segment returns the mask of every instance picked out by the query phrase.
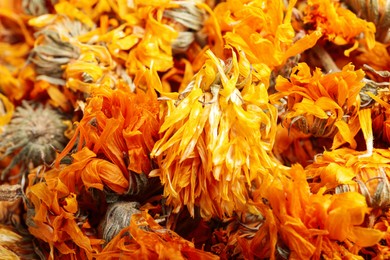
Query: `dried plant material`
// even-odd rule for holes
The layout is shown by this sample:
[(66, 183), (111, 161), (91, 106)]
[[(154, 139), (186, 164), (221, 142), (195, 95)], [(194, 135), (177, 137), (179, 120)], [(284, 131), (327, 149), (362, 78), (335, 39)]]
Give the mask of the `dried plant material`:
[(360, 105), (359, 93), (364, 85), (362, 81), (365, 73), (361, 70), (355, 70), (351, 64), (344, 67), (341, 71), (328, 74), (323, 74), (318, 68), (312, 73), (306, 63), (299, 63), (293, 70), (289, 79), (278, 77), (275, 88), (278, 92), (271, 97), (271, 99), (280, 100), (281, 97), (286, 97), (285, 112), (281, 115), (284, 119), (284, 126), (288, 128), (295, 127), (305, 134), (310, 134), (316, 137), (325, 137), (333, 139), (333, 149), (338, 147), (348, 142), (352, 147), (356, 147), (356, 142), (354, 137), (359, 129), (357, 116)]
[(0, 185), (0, 201), (13, 201), (23, 196), (23, 193), (22, 188), (20, 184), (11, 185), (7, 184), (4, 184)]
[(16, 226), (21, 225), (21, 210), (22, 200), (20, 199), (15, 199), (17, 200), (0, 201), (0, 223), (6, 224), (9, 225), (11, 224)]
[(181, 53), (186, 52), (190, 45), (196, 38), (197, 33), (202, 29), (204, 24), (205, 16), (204, 12), (196, 5), (198, 4), (196, 1), (192, 2), (184, 2), (177, 1), (178, 8), (174, 8), (170, 9), (164, 11), (164, 16), (168, 18), (172, 19), (173, 26), (177, 28), (179, 32), (178, 36), (172, 43), (173, 53)]
[[(169, 111), (164, 123), (159, 130), (164, 134), (163, 138), (157, 142), (151, 154), (158, 162), (160, 169), (155, 171), (154, 176), (159, 176), (165, 188), (164, 193), (167, 198), (167, 204), (172, 206), (177, 214), (185, 205), (193, 216), (195, 206), (200, 206), (201, 216), (205, 218), (231, 216), (234, 210), (245, 210), (247, 200), (250, 195), (246, 187), (259, 178), (263, 172), (274, 167), (277, 163), (269, 152), (270, 146), (274, 141), (274, 132), (272, 126), (276, 119), (276, 109), (265, 102), (267, 95), (264, 86), (255, 86), (262, 89), (262, 99), (252, 95), (254, 86), (251, 81), (250, 71), (240, 75), (238, 59), (233, 51), (231, 61), (226, 63), (216, 58), (212, 51), (207, 51), (208, 59), (202, 70), (194, 77), (194, 81), (179, 96), (177, 101), (169, 101)], [(247, 95), (242, 95), (238, 89), (242, 87)], [(240, 61), (246, 63), (245, 57), (240, 57)], [(206, 165), (203, 161), (210, 161)]]
[(390, 40), (388, 32), (388, 29), (390, 25), (390, 18), (389, 14), (390, 8), (390, 1), (386, 0), (383, 1), (379, 0), (368, 1), (360, 0), (343, 0), (350, 8), (362, 18), (366, 20), (374, 23), (376, 27), (376, 39), (380, 42), (386, 43)]
[(182, 238), (174, 232), (162, 227), (146, 212), (132, 215), (130, 226), (122, 230), (103, 250), (98, 256), (97, 259), (105, 259), (108, 257), (125, 257), (149, 259), (163, 258), (168, 259), (206, 259), (204, 260), (218, 259), (218, 257), (210, 253), (195, 248), (193, 243)]
[(41, 15), (46, 14), (49, 12), (46, 0), (22, 0), (22, 7), (25, 13), (29, 15), (37, 16)]
[(108, 207), (107, 211), (100, 228), (101, 235), (104, 240), (108, 243), (123, 229), (130, 225), (130, 221), (133, 215), (133, 214), (137, 214), (141, 212), (139, 209), (140, 205), (138, 202), (115, 202)]
[(40, 79), (45, 80), (53, 84), (59, 85), (63, 85), (66, 83), (62, 79), (63, 70), (63, 66), (69, 63), (73, 59), (77, 59), (79, 56), (79, 49), (70, 43), (62, 41), (58, 32), (52, 31), (44, 31), (40, 33), (41, 35), (41, 45), (36, 46), (33, 50), (31, 54), (31, 61), (37, 66), (36, 70), (39, 75), (41, 75)]
[[(344, 55), (349, 56), (352, 51), (358, 49), (361, 34), (365, 34), (362, 40), (366, 45), (368, 50), (372, 49), (375, 44), (375, 33), (376, 29), (374, 24), (359, 18), (355, 13), (343, 7), (339, 1), (331, 1), (309, 0), (304, 12), (306, 12), (304, 19), (304, 22), (310, 26), (314, 30), (320, 30), (327, 39), (338, 45), (345, 45), (349, 48), (344, 51)], [(348, 44), (352, 44), (352, 47), (348, 47)]]
[(12, 260), (21, 259), (36, 259), (37, 255), (34, 252), (34, 248), (31, 236), (20, 233), (8, 226), (0, 225), (0, 254), (2, 259)]
[(18, 0), (0, 2), (0, 174), (0, 221), (8, 226), (0, 226), (0, 257), (28, 259), (97, 259), (120, 258), (153, 259), (390, 259), (390, 113), (388, 23), (389, 1), (341, 0), (224, 0), (136, 0), (132, 1), (92, 0)]
[(333, 190), (337, 193), (356, 191), (360, 192), (366, 199), (368, 205), (375, 209), (387, 209), (390, 205), (390, 190), (388, 173), (390, 169), (387, 164), (390, 162), (390, 155), (389, 151), (380, 149), (374, 149), (371, 155), (367, 157), (367, 153), (359, 152), (355, 152), (349, 149), (341, 149), (330, 152), (326, 152), (322, 155), (317, 156), (315, 162), (307, 167), (307, 176), (313, 179), (312, 190), (316, 191), (325, 186), (327, 190)]
[(62, 114), (48, 106), (38, 103), (30, 103), (23, 101), (21, 106), (17, 107), (10, 122), (5, 128), (1, 136), (0, 146), (1, 150), (1, 158), (13, 155), (11, 163), (2, 171), (1, 178), (4, 180), (10, 170), (19, 163), (21, 165), (21, 174), (29, 169), (31, 162), (34, 167), (43, 164), (49, 164), (54, 161), (56, 155), (56, 151), (62, 149), (67, 140), (63, 134), (68, 127), (64, 123), (65, 119)]

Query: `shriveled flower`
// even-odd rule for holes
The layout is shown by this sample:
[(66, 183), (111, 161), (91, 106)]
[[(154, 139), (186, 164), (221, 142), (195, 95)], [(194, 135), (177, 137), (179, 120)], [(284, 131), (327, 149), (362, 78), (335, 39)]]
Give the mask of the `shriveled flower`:
[(177, 3), (178, 7), (165, 10), (164, 12), (164, 16), (172, 20), (172, 24), (179, 32), (177, 37), (172, 43), (173, 53), (181, 53), (187, 51), (191, 43), (195, 41), (197, 37), (200, 37), (198, 33), (203, 27), (205, 16), (204, 12), (196, 5), (199, 4), (195, 1), (191, 2), (192, 1), (182, 2), (178, 1)]
[[(387, 71), (390, 67), (390, 55), (387, 49), (387, 44), (379, 43), (381, 42), (376, 42), (374, 48), (369, 51), (370, 52), (365, 51), (361, 51), (361, 52), (356, 54), (352, 59), (354, 64), (359, 67), (364, 67), (365, 64), (378, 71)], [(367, 77), (370, 76), (370, 79), (378, 82), (382, 82), (383, 78), (378, 76), (378, 74), (374, 73), (368, 73)]]
[(285, 64), (287, 60), (314, 46), (317, 41), (322, 35), (320, 30), (309, 33), (306, 35), (301, 35), (293, 29), (292, 21), (293, 9), (297, 2), (294, 0), (288, 2), (280, 0), (271, 2), (263, 0), (261, 1), (236, 1), (230, 0), (219, 3), (214, 10), (226, 43), (244, 52), (254, 69), (260, 72), (264, 73), (262, 66), (266, 65), (272, 70), (278, 70)]
[(389, 14), (390, 10), (390, 1), (387, 0), (383, 1), (376, 0), (372, 1), (356, 0), (342, 0), (342, 2), (346, 3), (349, 8), (361, 18), (366, 20), (375, 24), (376, 30), (376, 38), (379, 42), (386, 43), (390, 40), (388, 29), (390, 25), (390, 18)]
[(232, 215), (234, 210), (244, 210), (249, 196), (248, 188), (254, 180), (267, 173), (267, 169), (275, 167), (278, 163), (271, 154), (274, 137), (277, 112), (275, 107), (269, 104), (265, 84), (253, 84), (249, 68), (244, 66), (249, 64), (244, 56), (240, 56), (240, 63), (232, 50), (232, 59), (225, 62), (218, 59), (211, 51), (207, 51), (208, 59), (202, 69), (184, 91), (180, 93), (176, 100), (169, 100), (167, 116), (159, 131), (164, 135), (155, 145), (151, 154), (158, 161), (159, 169), (152, 175), (159, 176), (165, 188), (164, 194), (167, 198), (167, 204), (173, 206), (175, 212), (180, 211), (185, 205), (193, 216), (195, 206), (199, 206), (202, 217), (209, 218), (216, 216), (220, 217)]
[(357, 191), (364, 195), (369, 206), (377, 209), (381, 208), (385, 209), (390, 207), (390, 186), (388, 178), (390, 158), (390, 154), (388, 150), (382, 149), (374, 149), (371, 157), (360, 157), (364, 153), (344, 148), (331, 151), (326, 151), (321, 155), (317, 156), (313, 164), (307, 166), (306, 171), (307, 176), (312, 180), (311, 189), (315, 192), (324, 187), (329, 192), (335, 192), (340, 193), (344, 191)]
[(0, 53), (0, 91), (7, 96), (7, 98), (13, 101), (22, 99), (29, 91), (29, 85), (35, 76), (31, 66), (26, 66), (26, 60), (29, 54), (30, 49), (34, 42), (34, 40), (21, 15), (17, 13), (19, 6), (17, 3), (12, 2), (10, 7), (5, 3), (0, 4), (0, 49), (2, 50)]
[(295, 164), (290, 170), (279, 170), (274, 172), (274, 176), (265, 180), (253, 194), (253, 203), (258, 207), (265, 219), (251, 241), (249, 248), (254, 256), (261, 258), (275, 258), (277, 244), (285, 245), (290, 252), (289, 258), (302, 259), (319, 259), (323, 258), (338, 259), (347, 252), (350, 257), (358, 257), (359, 251), (366, 247), (375, 246), (382, 238), (384, 233), (373, 228), (367, 227), (365, 220), (370, 210), (363, 195), (356, 192), (348, 192), (334, 195), (324, 194), (325, 190), (321, 189), (317, 192), (311, 192), (303, 168)]
[[(98, 37), (98, 40), (105, 43), (112, 56), (117, 58), (120, 63), (126, 66), (127, 72), (131, 76), (136, 75), (138, 71), (153, 68), (158, 71), (165, 71), (173, 67), (172, 47), (172, 42), (178, 37), (178, 32), (166, 23), (166, 18), (163, 17), (165, 8), (178, 5), (171, 4), (169, 0), (165, 0), (158, 3), (152, 1), (140, 2), (135, 2), (129, 5), (119, 5), (116, 11), (118, 18), (117, 22), (121, 25), (116, 27), (111, 30), (108, 30)], [(121, 24), (121, 20), (127, 22)]]
[(56, 85), (64, 85), (63, 75), (64, 69), (69, 62), (78, 58), (80, 54), (80, 48), (77, 43), (76, 37), (87, 32), (88, 28), (84, 24), (77, 20), (73, 20), (67, 16), (46, 15), (38, 17), (29, 21), (29, 24), (40, 29), (35, 34), (36, 40), (35, 45), (30, 54), (30, 61), (36, 65), (36, 71), (38, 75), (37, 79), (44, 80)]
[[(56, 259), (60, 256), (73, 257), (80, 257), (84, 259), (91, 259), (94, 251), (95, 253), (104, 241), (97, 239), (87, 214), (86, 216), (78, 203), (84, 203), (84, 207), (88, 209), (85, 203), (86, 200), (82, 194), (79, 196), (74, 193), (70, 192), (68, 187), (58, 178), (59, 171), (55, 169), (45, 172), (45, 176), (38, 178), (43, 180), (37, 183), (31, 182), (26, 191), (26, 199), (27, 215), (26, 222), (29, 231), (33, 236), (48, 244), (40, 248), (41, 254), (46, 258), (51, 258)], [(39, 177), (35, 171), (31, 176), (34, 180)], [(88, 203), (90, 204), (92, 200), (88, 197)], [(93, 207), (88, 210), (96, 210)]]
[[(347, 46), (350, 47), (343, 52), (347, 57), (351, 52), (359, 47), (359, 42), (364, 42), (369, 50), (373, 48), (375, 44), (375, 25), (372, 23), (359, 18), (356, 14), (344, 7), (338, 0), (334, 1), (309, 0), (305, 9), (303, 20), (309, 30), (320, 31), (326, 39), (340, 46)], [(354, 44), (351, 48), (349, 44)], [(361, 36), (363, 33), (364, 37)]]
[(38, 259), (38, 255), (35, 254), (34, 249), (33, 238), (31, 235), (21, 232), (10, 226), (6, 225), (0, 224), (0, 254), (3, 259), (11, 259), (9, 260), (18, 259)]
[(2, 171), (1, 179), (5, 179), (9, 171), (19, 163), (21, 167), (21, 173), (28, 171), (31, 166), (35, 167), (44, 164), (50, 164), (56, 157), (56, 151), (62, 150), (68, 139), (63, 135), (68, 126), (64, 123), (66, 119), (59, 111), (52, 108), (48, 105), (38, 103), (23, 101), (21, 106), (17, 107), (10, 122), (5, 128), (0, 138), (1, 159), (11, 155), (13, 156), (11, 163)]
[(211, 260), (212, 259), (218, 259), (218, 257), (212, 254), (199, 249), (196, 249), (193, 243), (184, 239), (174, 232), (159, 225), (147, 212), (144, 211), (140, 213), (132, 215), (130, 226), (124, 229), (109, 242), (101, 252), (95, 258), (99, 260), (109, 257), (123, 257), (135, 259), (199, 259)]
[(277, 129), (276, 135), (275, 144), (273, 148), (273, 152), (275, 155), (283, 165), (290, 166), (296, 163), (306, 166), (312, 163), (314, 158), (317, 154), (322, 153), (325, 147), (329, 147), (331, 144), (331, 140), (324, 138), (313, 137), (313, 136), (309, 134), (305, 134), (298, 129), (294, 128), (285, 128), (282, 124), (278, 124)]
[(238, 213), (233, 217), (223, 220), (213, 232), (211, 237), (211, 251), (222, 259), (249, 259), (253, 256), (250, 247), (251, 241), (261, 225), (262, 225), (265, 219), (261, 214), (257, 215), (246, 212)]
[[(48, 2), (49, 1), (44, 0), (22, 0), (21, 3), (24, 13), (29, 14), (27, 15), (37, 16), (41, 15), (46, 14), (49, 12), (49, 8), (51, 7)], [(55, 1), (50, 1), (52, 3)]]
[(278, 77), (275, 88), (279, 92), (270, 97), (277, 102), (281, 99), (286, 99), (284, 115), (284, 127), (294, 127), (306, 134), (310, 134), (316, 137), (325, 137), (333, 139), (333, 143), (332, 148), (336, 148), (345, 143), (349, 143), (352, 147), (356, 147), (356, 141), (353, 139), (359, 130), (358, 112), (360, 107), (360, 91), (364, 85), (363, 81), (364, 73), (362, 70), (355, 70), (351, 64), (345, 66), (341, 71), (327, 74), (323, 74), (319, 68), (312, 73), (309, 67), (306, 63), (299, 63), (293, 70), (289, 79)]
[[(116, 90), (104, 85), (93, 90), (84, 109), (84, 116), (77, 125), (74, 135), (58, 158), (58, 163), (72, 151), (73, 162), (68, 165), (63, 165), (61, 176), (64, 176), (64, 182), (69, 182), (69, 188), (72, 181), (79, 183), (79, 188), (85, 186), (86, 189), (95, 188), (102, 190), (108, 187), (116, 193), (123, 194), (127, 192), (134, 195), (145, 189), (144, 177), (148, 176), (153, 167), (149, 154), (158, 138), (158, 130), (160, 125), (159, 106), (155, 92), (150, 89), (145, 92), (139, 88), (134, 94), (127, 85), (118, 85)], [(68, 173), (72, 175), (72, 179), (67, 177)]]
[[(362, 94), (366, 97), (367, 101), (367, 107), (371, 109), (372, 125), (372, 130), (374, 134), (374, 138), (378, 140), (382, 140), (386, 142), (386, 143), (390, 143), (390, 106), (389, 102), (390, 94), (389, 88), (390, 86), (389, 82), (377, 82), (374, 80), (366, 79), (366, 85)], [(386, 70), (384, 71), (378, 71), (367, 65), (364, 65), (365, 70), (366, 69), (375, 75), (372, 77), (379, 76), (381, 80), (386, 79), (390, 77), (390, 72)]]

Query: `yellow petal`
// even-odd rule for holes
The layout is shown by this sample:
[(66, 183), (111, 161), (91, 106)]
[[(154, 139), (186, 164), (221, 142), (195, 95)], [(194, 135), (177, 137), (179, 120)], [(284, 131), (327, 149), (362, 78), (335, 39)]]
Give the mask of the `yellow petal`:
[(348, 236), (348, 240), (349, 239), (357, 245), (361, 247), (369, 247), (373, 246), (378, 243), (384, 237), (385, 233), (380, 231), (380, 230), (368, 228), (359, 227), (355, 227), (352, 229), (352, 233)]
[(373, 135), (372, 124), (371, 113), (371, 109), (363, 109), (358, 112), (359, 120), (364, 137), (366, 141), (366, 148), (367, 152), (365, 155), (361, 155), (364, 157), (373, 155), (372, 154), (373, 150)]

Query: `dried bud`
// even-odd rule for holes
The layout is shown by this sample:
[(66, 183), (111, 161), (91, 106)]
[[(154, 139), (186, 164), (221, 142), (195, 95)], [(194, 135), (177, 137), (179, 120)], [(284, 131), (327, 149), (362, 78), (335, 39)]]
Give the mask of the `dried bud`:
[(192, 42), (196, 39), (196, 35), (203, 27), (204, 17), (204, 13), (197, 7), (196, 2), (178, 2), (179, 8), (170, 9), (164, 11), (164, 16), (172, 20), (176, 24), (175, 26), (179, 33), (178, 37), (172, 44), (172, 48), (174, 53), (181, 53), (186, 51)]
[(63, 135), (67, 127), (64, 121), (64, 117), (56, 110), (47, 105), (45, 106), (41, 104), (30, 103), (23, 101), (22, 105), (17, 108), (9, 124), (5, 126), (4, 132), (0, 136), (0, 153), (2, 158), (13, 155), (11, 163), (3, 170), (1, 178), (3, 179), (14, 166), (21, 162), (22, 169), (21, 172), (26, 171), (30, 163), (35, 167), (39, 165), (52, 162), (56, 156), (56, 150), (62, 150), (68, 139)]
[(116, 202), (110, 205), (107, 210), (104, 218), (99, 227), (99, 232), (101, 237), (107, 242), (111, 241), (122, 229), (129, 226), (132, 215), (135, 214), (140, 213), (139, 206), (141, 205), (137, 202), (127, 202), (119, 201), (121, 202)]

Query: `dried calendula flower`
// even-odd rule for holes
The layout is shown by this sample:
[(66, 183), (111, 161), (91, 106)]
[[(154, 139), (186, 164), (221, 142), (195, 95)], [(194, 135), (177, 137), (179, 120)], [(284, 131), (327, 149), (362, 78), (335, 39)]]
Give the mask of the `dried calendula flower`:
[[(267, 178), (253, 194), (253, 200), (266, 219), (254, 236), (249, 247), (257, 258), (273, 258), (277, 250), (283, 256), (286, 249), (290, 250), (289, 259), (319, 259), (323, 256), (332, 259), (338, 259), (347, 252), (353, 257), (357, 257), (360, 249), (365, 247), (374, 246), (383, 238), (384, 232), (368, 227), (365, 222), (370, 210), (363, 195), (356, 192), (347, 192), (339, 194), (326, 194), (324, 188), (312, 193), (306, 178), (304, 170), (300, 165), (294, 165), (288, 170), (274, 171), (274, 176)], [(350, 251), (353, 244), (356, 250)], [(278, 244), (283, 247), (277, 249)], [(263, 198), (267, 199), (265, 204)]]
[(288, 80), (280, 76), (277, 78), (276, 87), (277, 92), (271, 98), (278, 101), (282, 99), (286, 99), (286, 112), (281, 116), (284, 116), (284, 126), (289, 127), (295, 127), (306, 134), (310, 134), (317, 137), (333, 138), (333, 148), (336, 148), (345, 143), (349, 143), (352, 147), (356, 147), (356, 142), (354, 138), (360, 128), (357, 114), (360, 107), (360, 98), (359, 93), (364, 85), (363, 78), (365, 73), (361, 70), (355, 70), (353, 64), (348, 64), (340, 71), (324, 75), (318, 67), (313, 73), (307, 63), (299, 63), (293, 70)]
[(111, 241), (122, 229), (127, 227), (130, 225), (130, 221), (133, 214), (136, 214), (142, 212), (139, 210), (140, 204), (137, 202), (131, 202), (119, 201), (121, 202), (116, 202), (110, 205), (106, 212), (106, 214), (100, 226), (100, 230), (102, 238), (107, 242)]
[(152, 158), (155, 158), (160, 168), (152, 172), (160, 178), (165, 187), (164, 194), (167, 198), (167, 204), (173, 206), (175, 212), (179, 212), (185, 205), (193, 216), (195, 206), (200, 206), (201, 215), (205, 218), (231, 216), (235, 210), (247, 210), (246, 202), (250, 196), (248, 187), (257, 179), (278, 164), (271, 153), (276, 127), (277, 110), (269, 103), (265, 84), (253, 84), (248, 62), (243, 55), (238, 59), (237, 54), (232, 50), (232, 58), (225, 61), (218, 59), (212, 51), (207, 51), (208, 58), (202, 69), (194, 76), (194, 80), (178, 95), (178, 100), (168, 100), (168, 112), (164, 122), (160, 129), (163, 136), (155, 145), (151, 153)]
[(173, 53), (178, 53), (185, 52), (193, 41), (195, 41), (197, 36), (196, 35), (203, 27), (203, 23), (205, 18), (205, 14), (197, 5), (197, 1), (178, 1), (176, 2), (172, 1), (180, 7), (176, 8), (168, 9), (164, 11), (164, 16), (171, 19), (174, 27), (179, 32), (178, 36), (172, 43), (172, 47)]
[(113, 258), (146, 259), (175, 259), (179, 260), (190, 259), (200, 259), (209, 260), (218, 259), (218, 257), (210, 253), (200, 249), (197, 249), (193, 243), (184, 239), (173, 231), (160, 226), (155, 219), (145, 211), (143, 211), (139, 214), (133, 214), (129, 226), (125, 228), (108, 243), (102, 251), (96, 255), (96, 259), (101, 260)]
[[(372, 49), (375, 44), (375, 25), (372, 23), (359, 18), (356, 14), (344, 7), (338, 0), (334, 1), (309, 0), (305, 10), (303, 20), (307, 27), (317, 31), (321, 31), (326, 39), (340, 46), (349, 46), (344, 52), (344, 55), (348, 56), (352, 51), (357, 49), (359, 46), (360, 38), (366, 45), (368, 50)], [(363, 33), (365, 37), (361, 37)], [(353, 44), (351, 48), (350, 44)]]
[(369, 1), (363, 0), (344, 0), (341, 2), (345, 2), (351, 10), (358, 14), (358, 16), (366, 20), (374, 23), (376, 27), (376, 39), (381, 42), (386, 43), (390, 40), (389, 33), (388, 35), (390, 23), (390, 1), (386, 0), (373, 0)]
[[(390, 142), (390, 106), (389, 102), (390, 98), (390, 94), (389, 87), (390, 85), (388, 81), (382, 82), (377, 82), (374, 80), (368, 79), (364, 79), (366, 84), (359, 96), (363, 97), (366, 102), (366, 106), (371, 109), (372, 127), (375, 139), (379, 140), (380, 139), (388, 143)], [(390, 78), (390, 71), (385, 70), (383, 71), (378, 71), (366, 64), (362, 66), (376, 76), (387, 79)]]
[(362, 194), (366, 199), (368, 206), (377, 209), (384, 209), (390, 207), (390, 186), (388, 178), (390, 170), (389, 164), (390, 162), (390, 154), (388, 150), (382, 149), (374, 149), (372, 153), (371, 157), (362, 157), (362, 152), (357, 152), (348, 148), (336, 149), (338, 150), (324, 152), (322, 155), (316, 157), (315, 162), (306, 168), (306, 173), (309, 178), (312, 179), (311, 188), (314, 192), (325, 186), (328, 192), (342, 193), (349, 191), (356, 191)]
[(25, 13), (29, 15), (37, 16), (41, 15), (46, 14), (49, 12), (48, 7), (48, 2), (49, 2), (53, 3), (54, 1), (53, 0), (49, 1), (43, 0), (22, 0), (21, 2), (22, 8), (24, 12)]
[(63, 70), (62, 66), (67, 64), (73, 59), (77, 59), (79, 55), (79, 49), (75, 46), (70, 43), (62, 41), (59, 34), (57, 32), (49, 31), (44, 31), (36, 34), (39, 40), (39, 42), (34, 48), (31, 53), (31, 60), (36, 66), (36, 71), (38, 75), (38, 79), (43, 79), (53, 84), (64, 85), (65, 82), (62, 79)]
[(292, 25), (292, 20), (293, 8), (297, 2), (296, 0), (287, 1), (279, 0), (270, 2), (265, 0), (257, 1), (239, 1), (230, 0), (224, 1), (217, 5), (214, 11), (222, 32), (227, 43), (244, 52), (255, 70), (262, 71), (260, 64), (267, 65), (271, 70), (276, 69), (280, 69), (287, 61), (291, 57), (293, 57), (312, 47), (322, 35), (322, 31), (318, 30), (305, 34), (299, 35), (294, 29)]
[(64, 134), (67, 128), (64, 117), (61, 113), (47, 105), (46, 106), (40, 103), (35, 103), (23, 101), (21, 106), (17, 107), (9, 124), (5, 126), (4, 132), (0, 135), (0, 153), (2, 158), (12, 155), (13, 157), (11, 162), (2, 172), (1, 178), (4, 179), (10, 170), (19, 163), (21, 164), (21, 173), (27, 171), (30, 163), (34, 166), (52, 162), (56, 156), (56, 150), (61, 150), (66, 143), (67, 139)]
[(80, 55), (80, 47), (78, 44), (77, 36), (83, 35), (89, 31), (89, 28), (81, 22), (64, 15), (44, 15), (30, 20), (29, 24), (40, 29), (35, 33), (36, 40), (35, 45), (30, 54), (30, 61), (36, 65), (36, 71), (38, 75), (37, 79), (44, 80), (56, 85), (65, 85), (65, 81), (63, 78), (64, 67), (70, 62), (77, 59)]

